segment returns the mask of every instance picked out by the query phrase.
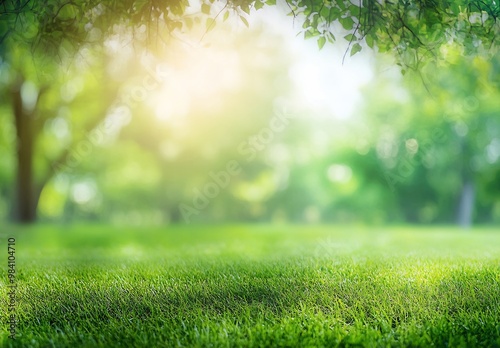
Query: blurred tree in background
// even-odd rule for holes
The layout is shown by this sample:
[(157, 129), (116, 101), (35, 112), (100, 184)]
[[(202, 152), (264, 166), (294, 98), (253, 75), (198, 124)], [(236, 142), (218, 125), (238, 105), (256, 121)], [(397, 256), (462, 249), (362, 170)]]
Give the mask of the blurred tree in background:
[[(372, 146), (367, 156), (371, 154), (376, 160), (387, 185), (392, 191), (396, 210), (400, 210), (405, 222), (424, 222), (457, 223), (466, 226), (475, 221), (498, 221), (498, 176), (500, 148), (498, 142), (500, 123), (497, 116), (499, 91), (496, 78), (498, 63), (481, 57), (468, 58), (458, 54), (450, 58), (445, 70), (441, 66), (432, 65), (411, 79), (407, 77), (403, 83), (391, 84), (378, 79), (375, 86), (367, 88), (366, 113), (370, 117), (362, 124), (368, 127), (364, 131), (364, 137), (371, 138)], [(422, 77), (426, 80), (425, 85), (419, 82)]]
[[(200, 38), (232, 14), (245, 24), (252, 9), (275, 4), (274, 0), (262, 1), (201, 2), (193, 7), (186, 1), (4, 1), (0, 6), (0, 72), (1, 151), (0, 183), (3, 217), (25, 222), (36, 221), (38, 211), (44, 219), (91, 219), (164, 222), (186, 220), (186, 210), (193, 221), (290, 221), (299, 222), (340, 221), (450, 223), (494, 222), (499, 220), (500, 204), (498, 200), (500, 141), (497, 117), (498, 91), (497, 19), (500, 9), (496, 2), (472, 1), (360, 1), (358, 5), (347, 1), (287, 1), (291, 16), (301, 21), (304, 38), (315, 37), (320, 48), (340, 35), (348, 42), (348, 52), (352, 55), (364, 49), (394, 56), (406, 78), (378, 78), (366, 90), (366, 102), (351, 120), (315, 121), (308, 115), (300, 115), (279, 132), (266, 133), (286, 95), (290, 60), (278, 37), (261, 40), (263, 33), (247, 33), (224, 48), (238, 67), (233, 72), (243, 74), (235, 80), (225, 80), (220, 72), (231, 66), (219, 66), (219, 72), (194, 81), (213, 81), (212, 85), (181, 84), (189, 78), (176, 71), (189, 71), (197, 66), (173, 47), (184, 41), (182, 34), (197, 33)], [(205, 192), (232, 160), (239, 170), (209, 198)], [(198, 74), (229, 56), (210, 58), (206, 47), (199, 58), (207, 61)], [(206, 97), (189, 89), (220, 91)]]

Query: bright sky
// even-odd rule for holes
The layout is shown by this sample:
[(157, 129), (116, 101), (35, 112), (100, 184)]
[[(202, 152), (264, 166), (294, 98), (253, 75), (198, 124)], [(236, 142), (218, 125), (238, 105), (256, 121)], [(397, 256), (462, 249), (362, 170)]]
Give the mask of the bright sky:
[(280, 34), (293, 53), (294, 63), (290, 71), (290, 77), (294, 84), (294, 94), (291, 99), (299, 101), (299, 107), (315, 111), (316, 116), (323, 117), (348, 118), (352, 113), (361, 100), (360, 87), (370, 81), (373, 76), (371, 52), (361, 52), (351, 58), (347, 53), (343, 64), (342, 62), (344, 54), (347, 48), (347, 43), (342, 37), (346, 34), (340, 34), (343, 29), (339, 28), (339, 33), (334, 33), (338, 40), (334, 45), (327, 43), (320, 52), (315, 38), (305, 40), (302, 35), (297, 36), (302, 24), (298, 19), (294, 21), (292, 17), (285, 15), (290, 11), (283, 1), (278, 0), (277, 6), (265, 8), (254, 13), (250, 18), (251, 25), (261, 24), (269, 30)]
[[(222, 98), (216, 98), (217, 94), (237, 86), (243, 82), (238, 72), (239, 63), (233, 47), (219, 47), (215, 44), (208, 48), (204, 45), (211, 42), (218, 43), (227, 41), (227, 35), (237, 35), (249, 30), (262, 27), (263, 31), (279, 35), (291, 53), (293, 62), (289, 72), (289, 77), (293, 83), (292, 94), (286, 102), (295, 111), (306, 111), (309, 116), (313, 115), (322, 118), (349, 118), (361, 100), (360, 87), (370, 81), (373, 76), (372, 64), (373, 58), (369, 51), (364, 50), (353, 57), (346, 56), (343, 64), (342, 60), (348, 44), (343, 38), (342, 28), (335, 34), (338, 40), (334, 45), (327, 43), (321, 52), (318, 48), (316, 38), (305, 40), (302, 35), (297, 35), (301, 28), (300, 20), (287, 16), (288, 8), (283, 0), (278, 0), (277, 6), (268, 7), (252, 13), (248, 18), (250, 25), (249, 29), (235, 16), (230, 18), (233, 30), (222, 35), (215, 30), (206, 34), (202, 42), (197, 38), (186, 45), (189, 55), (180, 57), (180, 64), (173, 69), (170, 81), (175, 81), (175, 84), (165, 84), (160, 99), (156, 101), (156, 113), (159, 118), (174, 121), (176, 116), (181, 116), (189, 111), (190, 105), (202, 105), (206, 108), (221, 106), (216, 104)], [(258, 59), (258, 51), (254, 58)], [(167, 101), (164, 96), (170, 96)]]

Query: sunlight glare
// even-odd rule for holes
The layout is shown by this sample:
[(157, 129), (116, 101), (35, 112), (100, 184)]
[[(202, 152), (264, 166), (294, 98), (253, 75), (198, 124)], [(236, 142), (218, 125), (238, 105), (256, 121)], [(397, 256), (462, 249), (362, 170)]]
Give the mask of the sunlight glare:
[(171, 73), (157, 94), (155, 100), (155, 113), (158, 118), (164, 120), (171, 120), (185, 116), (191, 112), (213, 113), (222, 109), (228, 92), (238, 89), (242, 82), (241, 64), (237, 53), (234, 49), (203, 47), (190, 47), (186, 49), (176, 48), (179, 52), (173, 62), (169, 62), (173, 68)]

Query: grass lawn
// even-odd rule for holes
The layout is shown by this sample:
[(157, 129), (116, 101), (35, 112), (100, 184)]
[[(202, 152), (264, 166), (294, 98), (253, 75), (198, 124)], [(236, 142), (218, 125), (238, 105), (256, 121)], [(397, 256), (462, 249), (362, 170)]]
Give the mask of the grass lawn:
[[(1, 306), (2, 330), (0, 334), (0, 346), (17, 347), (229, 347), (246, 346), (313, 347), (358, 346), (469, 347), (473, 346), (500, 347), (500, 231), (481, 229), (465, 232), (448, 228), (372, 228), (329, 226), (236, 226), (146, 228), (94, 226), (47, 226), (3, 228), (2, 247)], [(18, 323), (16, 341), (7, 338), (7, 249), (5, 241), (7, 236), (16, 236), (17, 297), (16, 308)]]

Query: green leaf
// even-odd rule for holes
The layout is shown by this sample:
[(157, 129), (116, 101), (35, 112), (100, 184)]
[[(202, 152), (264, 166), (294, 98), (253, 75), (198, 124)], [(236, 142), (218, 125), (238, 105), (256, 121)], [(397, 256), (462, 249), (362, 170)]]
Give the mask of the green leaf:
[(191, 29), (193, 25), (193, 20), (190, 18), (185, 18), (184, 20), (185, 26), (189, 29)]
[(312, 27), (316, 28), (318, 27), (318, 23), (319, 15), (316, 13), (312, 15), (312, 24), (311, 22)]
[(224, 21), (226, 21), (229, 17), (229, 11), (227, 11), (224, 13), (223, 20)]
[(181, 30), (182, 28), (182, 22), (178, 21), (173, 21), (172, 24), (174, 29), (178, 29)]
[(353, 34), (349, 34), (345, 36), (344, 35), (344, 39), (345, 39), (350, 42), (354, 39), (355, 39), (355, 36)]
[(246, 18), (242, 16), (240, 16), (241, 21), (242, 21), (248, 29), (249, 25), (249, 24)]
[[(36, 26), (36, 22), (27, 22), (28, 24), (23, 28), (22, 37), (26, 39), (32, 39), (37, 35), (39, 30), (37, 24)], [(6, 23), (1, 23), (3, 24), (5, 29), (1, 28), (0, 29), (0, 35), (6, 33), (4, 32), (8, 31)]]
[[(181, 16), (184, 14), (185, 9), (184, 7), (179, 5), (180, 6), (172, 6), (169, 8), (170, 10), (174, 15)], [(165, 9), (163, 13), (165, 19), (169, 17), (168, 13), (168, 9)]]
[(314, 35), (314, 34), (312, 30), (310, 28), (308, 31), (307, 29), (304, 33), (304, 39), (309, 39), (315, 36)]
[(360, 7), (354, 5), (350, 5), (348, 8), (349, 12), (354, 16), (358, 16)]
[(327, 34), (327, 38), (328, 42), (333, 43), (334, 43), (336, 39), (334, 35), (332, 33), (328, 32)]
[(62, 6), (58, 12), (58, 19), (65, 20), (67, 20), (76, 19), (76, 18), (78, 14), (78, 8), (74, 5), (68, 2), (67, 4)]
[(206, 23), (206, 28), (207, 32), (212, 30), (215, 26), (216, 23), (214, 19), (212, 18), (207, 18)]
[(344, 18), (340, 18), (339, 21), (342, 24), (343, 28), (347, 30), (351, 30), (354, 24), (354, 22), (352, 18), (350, 17), (346, 17)]
[(326, 42), (326, 38), (323, 36), (321, 36), (318, 40), (318, 42), (317, 43), (320, 50), (323, 48)]
[(328, 18), (330, 13), (330, 9), (328, 7), (324, 6), (323, 7), (320, 12), (321, 17), (326, 18)]
[(276, 5), (276, 0), (267, 0), (265, 3), (270, 6), (272, 6)]
[(366, 35), (366, 39), (365, 37), (367, 45), (371, 48), (373, 48), (374, 44), (374, 40), (372, 36), (371, 35), (367, 36)]
[(248, 5), (249, 4), (244, 4), (240, 6), (241, 10), (248, 14), (250, 14), (250, 9)]
[(262, 8), (264, 4), (263, 2), (257, 1), (256, 1), (254, 5), (255, 9), (258, 10)]
[(451, 12), (455, 15), (458, 16), (460, 14), (461, 10), (460, 6), (459, 5), (459, 4), (452, 2), (450, 5)]
[(205, 14), (210, 14), (210, 5), (206, 4), (202, 4), (201, 7), (201, 12)]
[(355, 43), (352, 47), (351, 51), (350, 56), (352, 56), (361, 51), (362, 50), (362, 46), (358, 43)]
[(345, 0), (336, 0), (337, 5), (343, 10), (347, 9), (346, 8), (344, 1)]
[(341, 15), (341, 12), (338, 7), (332, 7), (330, 10), (329, 16), (328, 18), (330, 22), (337, 20)]

